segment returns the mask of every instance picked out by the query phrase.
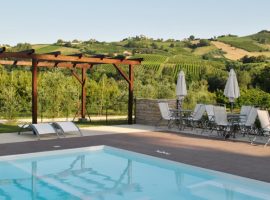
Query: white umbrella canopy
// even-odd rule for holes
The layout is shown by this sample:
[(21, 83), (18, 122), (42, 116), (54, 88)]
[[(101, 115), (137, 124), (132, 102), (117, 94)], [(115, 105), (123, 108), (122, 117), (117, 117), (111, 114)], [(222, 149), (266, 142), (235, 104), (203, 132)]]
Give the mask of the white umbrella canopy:
[(183, 71), (180, 71), (179, 75), (178, 76), (176, 88), (176, 94), (178, 102), (180, 101), (180, 104), (181, 102), (187, 94), (186, 83), (185, 79), (185, 75)]
[(236, 75), (233, 69), (231, 69), (229, 73), (229, 77), (228, 77), (224, 91), (224, 95), (230, 99), (228, 100), (232, 103), (230, 104), (233, 105), (233, 103), (239, 96), (240, 98), (240, 92), (237, 79)]

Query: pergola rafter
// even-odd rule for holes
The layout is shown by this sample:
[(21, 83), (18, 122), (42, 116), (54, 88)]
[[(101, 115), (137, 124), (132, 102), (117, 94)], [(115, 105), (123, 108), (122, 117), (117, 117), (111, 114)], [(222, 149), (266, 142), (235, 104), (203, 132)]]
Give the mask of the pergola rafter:
[[(85, 120), (86, 112), (86, 84), (87, 78), (86, 74), (87, 70), (98, 64), (112, 64), (126, 81), (129, 85), (128, 115), (128, 123), (132, 124), (133, 95), (134, 79), (134, 73), (133, 71), (134, 65), (138, 65), (141, 64), (142, 59), (126, 59), (122, 58), (120, 59), (107, 57), (104, 55), (96, 55), (88, 57), (82, 54), (62, 55), (60, 51), (45, 53), (47, 54), (36, 54), (34, 49), (27, 50), (19, 52), (6, 52), (4, 47), (0, 49), (0, 65), (23, 66), (32, 66), (32, 123), (37, 123), (38, 110), (37, 106), (38, 102), (37, 78), (38, 74), (38, 68), (40, 67), (55, 68), (53, 67), (65, 68), (70, 69), (72, 74), (78, 81), (82, 85), (81, 96), (81, 118)], [(129, 65), (129, 71), (128, 75), (117, 65)], [(75, 69), (81, 69), (81, 77), (76, 73)]]

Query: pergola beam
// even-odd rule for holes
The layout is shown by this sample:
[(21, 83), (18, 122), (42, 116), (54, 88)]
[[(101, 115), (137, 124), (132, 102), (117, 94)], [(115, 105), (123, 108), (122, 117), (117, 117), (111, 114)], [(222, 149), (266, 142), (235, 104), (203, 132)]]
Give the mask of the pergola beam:
[(35, 53), (35, 49), (31, 49), (27, 50), (24, 50), (17, 53), (19, 53), (23, 54), (30, 55)]
[(79, 81), (81, 85), (83, 85), (83, 81), (81, 80), (79, 76), (75, 71), (76, 70), (72, 69), (71, 72), (74, 77)]
[(61, 55), (61, 51), (57, 51), (53, 52), (46, 53), (44, 54), (57, 56)]
[[(51, 68), (55, 67), (66, 68), (70, 68), (70, 69), (74, 67), (74, 64), (70, 62), (53, 62), (41, 61), (43, 62), (38, 62), (37, 66), (40, 67), (46, 67)], [(11, 65), (22, 66), (26, 66), (28, 67), (32, 65), (32, 62), (28, 61), (16, 60), (16, 62), (9, 60), (0, 60), (0, 65)], [(76, 66), (76, 68), (82, 68), (91, 66), (90, 64), (86, 63), (77, 63)]]
[(35, 59), (39, 61), (61, 62), (75, 62), (82, 63), (101, 64), (126, 64), (131, 65), (129, 64), (135, 65), (139, 65), (141, 62), (137, 60), (132, 60), (124, 59), (122, 60), (118, 59), (102, 58), (84, 57), (70, 56), (60, 55), (58, 56), (46, 54), (28, 54), (20, 52), (4, 52), (0, 53), (0, 58), (6, 58), (25, 59)]
[(123, 70), (118, 66), (115, 64), (112, 65), (117, 69), (117, 70), (123, 77), (129, 84), (130, 82), (130, 80)]

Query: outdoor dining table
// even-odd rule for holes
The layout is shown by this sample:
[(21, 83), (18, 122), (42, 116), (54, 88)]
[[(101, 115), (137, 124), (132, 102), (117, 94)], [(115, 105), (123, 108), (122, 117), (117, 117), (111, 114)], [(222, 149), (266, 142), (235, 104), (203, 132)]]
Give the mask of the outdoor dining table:
[(240, 128), (241, 121), (244, 119), (246, 119), (247, 115), (243, 114), (235, 113), (228, 113), (227, 116), (228, 121), (231, 125), (232, 129), (231, 127), (231, 133), (233, 133), (233, 138), (235, 138), (236, 133)]
[(177, 123), (180, 130), (184, 129), (183, 128), (183, 116), (184, 118), (187, 113), (192, 113), (193, 111), (194, 110), (180, 109), (170, 109), (170, 110), (172, 117), (174, 117), (176, 119), (176, 123)]

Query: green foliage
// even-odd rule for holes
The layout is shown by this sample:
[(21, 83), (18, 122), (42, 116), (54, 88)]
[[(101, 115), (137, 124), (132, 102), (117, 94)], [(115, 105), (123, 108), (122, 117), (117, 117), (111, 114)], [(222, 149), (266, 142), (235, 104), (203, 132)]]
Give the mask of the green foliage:
[(201, 47), (210, 46), (210, 41), (206, 39), (200, 39), (199, 42), (196, 43), (191, 41), (186, 41), (186, 46), (192, 49), (197, 49), (195, 48)]
[(270, 107), (270, 94), (263, 91), (259, 89), (242, 89), (241, 91), (241, 95), (239, 99), (236, 102), (238, 106), (243, 105), (255, 105), (261, 107), (259, 108), (264, 108), (269, 109)]
[(255, 78), (255, 82), (257, 83), (257, 87), (258, 86), (263, 90), (267, 92), (270, 92), (270, 67), (268, 67), (270, 66), (266, 67), (260, 72), (262, 73), (257, 74)]
[(17, 52), (27, 50), (32, 49), (32, 48), (31, 44), (27, 43), (18, 43), (17, 45), (13, 47), (8, 49), (8, 51), (15, 52)]
[(250, 37), (254, 40), (258, 41), (259, 43), (266, 44), (268, 43), (269, 45), (270, 41), (270, 31), (264, 30), (261, 31), (256, 34), (249, 36)]
[(190, 84), (189, 85), (188, 95), (185, 97), (184, 102), (184, 107), (191, 109), (192, 109), (195, 107), (196, 103), (215, 104), (216, 100), (215, 94), (208, 91), (208, 86), (207, 81), (203, 80), (202, 80), (198, 82), (193, 82)]
[(218, 40), (225, 43), (235, 47), (243, 49), (250, 52), (259, 51), (263, 51), (267, 49), (263, 48), (256, 43), (258, 42), (254, 41), (251, 37), (237, 37), (227, 36), (225, 37), (219, 37)]
[(263, 55), (257, 56), (250, 56), (250, 57), (246, 55), (244, 57), (240, 59), (241, 62), (246, 63), (257, 63), (264, 62), (268, 59)]

